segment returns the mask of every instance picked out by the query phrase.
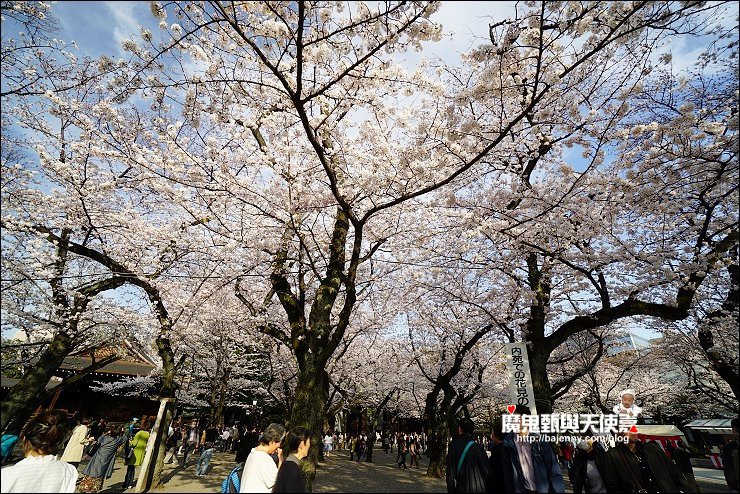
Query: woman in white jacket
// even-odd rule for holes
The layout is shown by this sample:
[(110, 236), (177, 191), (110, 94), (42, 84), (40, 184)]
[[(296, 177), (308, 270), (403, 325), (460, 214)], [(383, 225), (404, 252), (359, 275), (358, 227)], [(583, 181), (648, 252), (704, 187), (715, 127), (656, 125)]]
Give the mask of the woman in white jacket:
[(66, 435), (67, 426), (65, 413), (57, 411), (44, 411), (28, 423), (21, 437), (25, 458), (12, 466), (3, 468), (0, 477), (0, 493), (74, 493), (79, 472), (74, 467), (54, 456)]
[(88, 436), (90, 420), (89, 418), (84, 418), (81, 424), (77, 425), (73, 431), (62, 456), (61, 460), (69, 463), (76, 468), (78, 467), (83, 455), (84, 447), (88, 440)]

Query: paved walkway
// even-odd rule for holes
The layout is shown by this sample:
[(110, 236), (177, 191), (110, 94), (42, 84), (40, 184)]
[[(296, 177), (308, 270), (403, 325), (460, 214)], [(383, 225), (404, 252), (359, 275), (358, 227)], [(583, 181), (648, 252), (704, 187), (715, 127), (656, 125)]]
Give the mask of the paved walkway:
[[(319, 493), (348, 492), (393, 492), (408, 493), (431, 492), (446, 492), (445, 479), (433, 479), (423, 476), (429, 459), (422, 457), (419, 469), (399, 469), (395, 464), (396, 453), (386, 455), (381, 450), (374, 453), (374, 463), (350, 461), (348, 451), (340, 451), (333, 454), (320, 464), (314, 486), (314, 492)], [(164, 486), (151, 492), (175, 493), (179, 492), (219, 493), (221, 483), (233, 466), (234, 453), (215, 453), (208, 474), (203, 477), (196, 476), (194, 462), (184, 469), (174, 465), (165, 465), (163, 476)], [(694, 471), (698, 485), (704, 493), (729, 493), (722, 471), (695, 467)], [(129, 492), (122, 489), (126, 468), (119, 456), (111, 479), (106, 480), (103, 492), (114, 493)], [(565, 473), (566, 492), (573, 492)], [(80, 473), (87, 462), (83, 462), (80, 466)]]
[(423, 456), (419, 463), (421, 468), (405, 469), (400, 469), (395, 465), (396, 452), (387, 455), (380, 450), (375, 450), (373, 457), (374, 463), (350, 461), (348, 451), (334, 452), (324, 463), (320, 463), (314, 486), (314, 492), (324, 493), (335, 492), (376, 492), (387, 493), (398, 492), (407, 493), (430, 492), (446, 492), (446, 484), (444, 479), (435, 479), (424, 476), (428, 463), (428, 458)]
[[(313, 491), (317, 493), (346, 492), (396, 492), (407, 493), (430, 492), (446, 492), (446, 485), (444, 479), (434, 479), (425, 477), (427, 458), (423, 457), (419, 468), (403, 470), (395, 466), (396, 453), (386, 455), (381, 451), (374, 453), (374, 463), (350, 461), (348, 451), (336, 452), (320, 463), (315, 482)], [(190, 465), (186, 468), (173, 465), (165, 465), (163, 476), (164, 486), (151, 492), (194, 492), (198, 493), (220, 492), (221, 483), (234, 465), (234, 453), (215, 453), (208, 474), (202, 477), (196, 476), (194, 462), (189, 460)], [(121, 489), (126, 469), (120, 457), (116, 462), (112, 478), (105, 482), (103, 492), (113, 493), (128, 492)], [(84, 467), (84, 462), (80, 466), (80, 473)]]

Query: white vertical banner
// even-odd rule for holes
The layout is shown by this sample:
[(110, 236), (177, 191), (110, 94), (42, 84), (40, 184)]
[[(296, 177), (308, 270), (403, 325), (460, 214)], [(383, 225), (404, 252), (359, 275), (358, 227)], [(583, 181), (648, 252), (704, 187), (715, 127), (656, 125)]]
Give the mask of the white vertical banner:
[(506, 363), (509, 380), (510, 397), (512, 405), (523, 405), (529, 407), (531, 414), (536, 415), (537, 413), (529, 364), (526, 344), (522, 342), (508, 343), (505, 345), (506, 353)]

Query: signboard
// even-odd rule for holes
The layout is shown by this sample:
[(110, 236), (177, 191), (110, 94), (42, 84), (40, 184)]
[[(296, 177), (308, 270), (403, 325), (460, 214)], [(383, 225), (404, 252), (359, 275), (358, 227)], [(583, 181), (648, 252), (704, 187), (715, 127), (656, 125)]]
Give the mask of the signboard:
[(506, 353), (506, 361), (507, 371), (509, 378), (509, 384), (511, 404), (516, 405), (523, 405), (529, 407), (532, 415), (537, 414), (526, 344), (522, 342), (508, 343), (505, 345)]

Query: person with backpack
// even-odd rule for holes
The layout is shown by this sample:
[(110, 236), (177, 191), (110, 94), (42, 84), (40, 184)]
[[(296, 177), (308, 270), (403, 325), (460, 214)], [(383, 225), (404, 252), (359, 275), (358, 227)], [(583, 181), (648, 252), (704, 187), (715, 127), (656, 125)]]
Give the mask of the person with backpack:
[[(285, 427), (277, 423), (272, 423), (267, 426), (259, 440), (259, 445), (252, 449), (244, 465), (240, 486), (240, 492), (256, 493), (261, 492), (268, 493), (272, 491), (282, 459), (280, 447), (285, 433)], [(271, 455), (278, 452), (278, 465), (276, 465)]]
[(447, 484), (447, 492), (452, 493), (488, 493), (488, 482), (490, 471), (489, 459), (483, 447), (473, 439), (474, 425), (472, 419), (464, 418), (458, 422), (458, 434), (451, 442), (448, 449), (446, 478)]

